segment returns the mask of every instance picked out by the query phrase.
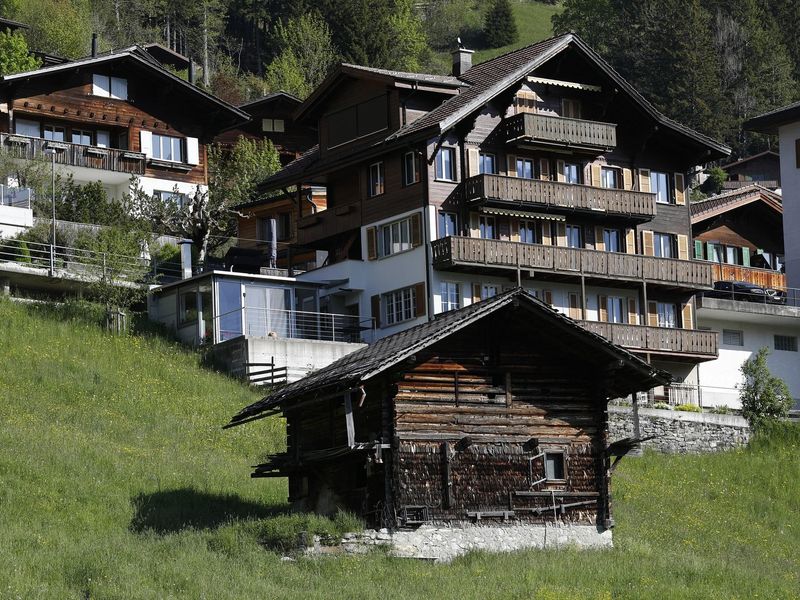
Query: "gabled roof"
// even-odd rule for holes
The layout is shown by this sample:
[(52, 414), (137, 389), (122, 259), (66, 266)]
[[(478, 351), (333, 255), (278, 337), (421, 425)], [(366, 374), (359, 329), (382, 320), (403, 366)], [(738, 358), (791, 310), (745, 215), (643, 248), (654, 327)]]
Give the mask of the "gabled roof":
[(184, 80), (167, 70), (146, 50), (139, 45), (63, 63), (47, 66), (34, 70), (0, 77), (0, 90), (29, 80), (46, 77), (68, 71), (126, 61), (135, 66), (146, 70), (156, 77), (166, 81), (175, 86), (175, 90), (184, 92), (193, 98), (195, 113), (210, 126), (220, 130), (233, 124), (243, 123), (249, 121), (249, 115), (219, 98)]
[(719, 168), (726, 169), (738, 166), (754, 160), (766, 157), (772, 157), (779, 161), (780, 155), (776, 152), (768, 150), (751, 156), (742, 158), (730, 163), (723, 165)]
[(142, 48), (155, 58), (159, 63), (169, 65), (178, 70), (188, 69), (191, 59), (159, 43), (149, 43), (143, 45)]
[(709, 197), (700, 201), (691, 203), (690, 208), (692, 225), (696, 224), (743, 206), (756, 202), (762, 202), (769, 208), (782, 215), (783, 211), (781, 196), (758, 184), (753, 184), (741, 188)]
[(295, 96), (287, 92), (282, 90), (270, 93), (265, 96), (239, 105), (239, 108), (247, 112), (248, 109), (259, 107), (264, 104), (268, 104), (281, 99), (293, 104), (300, 105), (302, 101)]
[(620, 370), (615, 372), (614, 382), (620, 395), (646, 389), (670, 382), (670, 374), (655, 369), (639, 358), (602, 337), (583, 328), (577, 323), (534, 297), (521, 288), (516, 288), (491, 298), (438, 316), (433, 320), (382, 339), (342, 358), (302, 379), (288, 385), (242, 410), (232, 418), (228, 426), (235, 426), (264, 416), (301, 397), (347, 389), (360, 385), (396, 366), (415, 354), (489, 315), (512, 304), (528, 309), (541, 319), (546, 319), (566, 336), (571, 336), (576, 347), (582, 344), (592, 347), (592, 351), (604, 354), (620, 365)]
[(800, 121), (800, 101), (777, 109), (762, 114), (746, 121), (742, 125), (742, 129), (773, 135), (777, 134), (780, 126)]

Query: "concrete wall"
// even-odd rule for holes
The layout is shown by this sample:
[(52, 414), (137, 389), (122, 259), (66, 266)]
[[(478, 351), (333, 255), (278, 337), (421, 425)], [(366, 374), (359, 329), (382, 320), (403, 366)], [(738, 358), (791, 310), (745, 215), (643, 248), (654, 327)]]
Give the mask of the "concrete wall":
[(0, 238), (10, 238), (30, 227), (33, 225), (33, 213), (31, 209), (0, 205)]
[(796, 234), (800, 227), (800, 170), (797, 166), (796, 158), (795, 140), (800, 139), (800, 122), (779, 127), (779, 146), (781, 173), (781, 182), (783, 201), (783, 220), (786, 266), (787, 286), (791, 288), (800, 288), (800, 237)]
[[(644, 437), (654, 435), (655, 439), (645, 442), (642, 446), (666, 453), (702, 453), (729, 450), (746, 444), (750, 436), (750, 430), (745, 419), (739, 416), (639, 408), (640, 435)], [(609, 406), (609, 438), (611, 442), (634, 435), (632, 408)]]

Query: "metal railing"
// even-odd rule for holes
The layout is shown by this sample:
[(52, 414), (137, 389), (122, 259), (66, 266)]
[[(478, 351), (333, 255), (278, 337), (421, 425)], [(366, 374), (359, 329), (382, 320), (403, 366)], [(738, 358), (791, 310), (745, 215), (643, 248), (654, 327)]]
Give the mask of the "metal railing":
[(370, 317), (366, 319), (353, 315), (251, 307), (246, 307), (218, 315), (214, 319), (218, 340), (222, 341), (243, 335), (250, 337), (285, 339), (295, 339), (355, 343), (371, 341), (375, 326), (374, 320)]
[(465, 200), (470, 201), (491, 199), (514, 202), (524, 205), (588, 210), (652, 218), (656, 213), (656, 194), (630, 190), (603, 188), (578, 184), (486, 174), (481, 174), (466, 179), (463, 184)]
[(27, 209), (31, 209), (31, 204), (34, 197), (34, 193), (32, 189), (28, 188), (23, 188), (4, 185), (0, 185), (0, 206), (4, 206)]
[(749, 304), (758, 304), (778, 307), (783, 306), (800, 307), (800, 289), (783, 286), (765, 286), (760, 284), (742, 285), (735, 281), (716, 281), (713, 290), (701, 292), (701, 304), (703, 299), (720, 299), (737, 301), (739, 310), (745, 310)]
[(141, 175), (145, 174), (146, 157), (143, 153), (117, 149), (63, 142), (57, 142), (24, 135), (7, 133), (0, 133), (0, 143), (7, 152), (13, 157), (30, 160), (45, 157), (44, 150), (44, 144), (56, 149), (55, 158), (55, 163), (75, 167), (85, 167)]
[(664, 352), (709, 357), (716, 357), (718, 353), (718, 333), (711, 331), (637, 325), (591, 321), (578, 321), (585, 329), (589, 330), (626, 349), (660, 353)]
[(577, 147), (604, 149), (610, 149), (616, 147), (616, 125), (611, 123), (593, 121), (531, 113), (522, 113), (509, 118), (505, 122), (506, 141), (524, 138), (547, 143)]

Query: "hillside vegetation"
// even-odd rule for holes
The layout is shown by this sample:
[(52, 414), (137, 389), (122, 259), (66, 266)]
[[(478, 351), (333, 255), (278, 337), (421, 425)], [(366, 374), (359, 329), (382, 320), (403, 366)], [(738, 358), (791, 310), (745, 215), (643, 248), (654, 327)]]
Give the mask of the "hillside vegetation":
[(793, 598), (800, 588), (800, 496), (800, 430), (787, 427), (747, 450), (711, 456), (672, 457), (649, 454), (640, 459), (624, 459), (614, 477), (615, 549), (603, 552), (553, 551), (501, 555), (471, 554), (448, 566), (393, 559), (378, 553), (363, 557), (282, 559), (277, 549), (302, 528), (335, 534), (356, 524), (346, 516), (333, 521), (284, 514), (286, 490), (283, 480), (250, 480), (248, 467), (283, 444), (282, 422), (274, 418), (224, 432), (220, 428), (235, 411), (259, 395), (224, 377), (200, 369), (196, 356), (160, 338), (147, 336), (111, 337), (74, 310), (24, 306), (0, 301), (0, 598), (214, 598), (390, 599), (583, 598)]

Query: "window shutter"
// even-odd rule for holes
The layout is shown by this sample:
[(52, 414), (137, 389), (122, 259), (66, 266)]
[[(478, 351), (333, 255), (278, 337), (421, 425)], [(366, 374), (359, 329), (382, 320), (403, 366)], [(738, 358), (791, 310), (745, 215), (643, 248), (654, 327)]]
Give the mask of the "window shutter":
[(513, 177), (517, 177), (517, 171), (516, 164), (517, 156), (509, 154), (507, 157), (507, 175)]
[(153, 156), (152, 132), (141, 130), (140, 133), (140, 152), (144, 154), (149, 158)]
[(635, 242), (636, 238), (636, 233), (634, 228), (626, 228), (626, 253), (631, 254), (636, 254), (636, 246)]
[(371, 298), (371, 312), (376, 328), (382, 328), (381, 317), (381, 300), (380, 295), (373, 295)]
[(689, 303), (684, 304), (682, 310), (682, 327), (685, 329), (694, 329), (693, 320), (693, 311), (691, 302), (687, 302)]
[(689, 260), (688, 247), (688, 235), (679, 234), (677, 235), (678, 257), (681, 260)]
[(648, 301), (648, 307), (647, 322), (648, 326), (657, 327), (658, 325), (657, 303), (654, 301)]
[(548, 159), (543, 158), (539, 160), (540, 174), (540, 180), (550, 180), (550, 164)]
[(674, 173), (675, 195), (675, 203), (681, 205), (685, 205), (686, 201), (685, 185), (684, 178), (683, 174), (679, 173)]
[(475, 213), (470, 213), (469, 217), (470, 229), (470, 237), (476, 238), (480, 237), (479, 216)]
[(110, 82), (109, 77), (105, 75), (93, 74), (92, 87), (92, 94), (96, 96), (109, 97), (110, 95)]
[(472, 287), (472, 302), (475, 303), (479, 302), (481, 299), (481, 284), (473, 284)]
[(561, 160), (556, 160), (556, 180), (560, 182), (565, 182), (566, 178), (564, 173), (565, 167), (565, 161)]
[(602, 175), (601, 166), (598, 164), (591, 164), (590, 168), (591, 178), (591, 185), (595, 187), (602, 187)]
[(699, 240), (694, 240), (694, 255), (695, 259), (699, 260), (703, 260), (703, 242)]
[(543, 301), (547, 304), (552, 307), (553, 303), (552, 292), (552, 290), (544, 290), (543, 289), (542, 294)]
[(634, 325), (638, 324), (638, 314), (636, 308), (636, 300), (632, 298), (628, 298), (628, 323)]
[(607, 299), (607, 295), (598, 295), (598, 320), (602, 322), (608, 322)]
[(366, 229), (367, 239), (367, 254), (368, 260), (377, 260), (377, 227), (370, 227)]
[(640, 191), (645, 192), (651, 192), (650, 169), (639, 169), (639, 187)]
[(560, 221), (557, 225), (557, 230), (556, 245), (562, 247), (567, 247), (566, 230), (566, 224)]
[(646, 230), (642, 232), (643, 254), (647, 256), (654, 256), (654, 240), (653, 231)]
[(575, 319), (580, 319), (579, 295), (576, 293), (569, 293), (569, 314), (570, 318)]
[(601, 251), (605, 251), (604, 236), (604, 228), (601, 226), (595, 226), (594, 230), (595, 240), (595, 250)]
[(199, 143), (197, 138), (191, 137), (187, 137), (186, 140), (186, 163), (193, 165), (198, 165), (200, 161), (199, 160)]
[(411, 242), (412, 248), (416, 248), (422, 244), (421, 213), (414, 213), (411, 217), (410, 221), (411, 235)]
[(623, 174), (623, 185), (625, 190), (631, 190), (633, 186), (632, 177), (632, 170), (628, 168), (623, 168), (622, 172)]
[(415, 313), (416, 317), (421, 317), (426, 316), (426, 286), (424, 282), (420, 282), (414, 286), (415, 292)]
[(751, 266), (750, 259), (750, 248), (748, 247), (742, 247), (742, 265), (747, 267)]
[(467, 150), (468, 168), (468, 176), (473, 176), (479, 174), (479, 163), (480, 159), (479, 154), (479, 150), (476, 148), (470, 148)]

